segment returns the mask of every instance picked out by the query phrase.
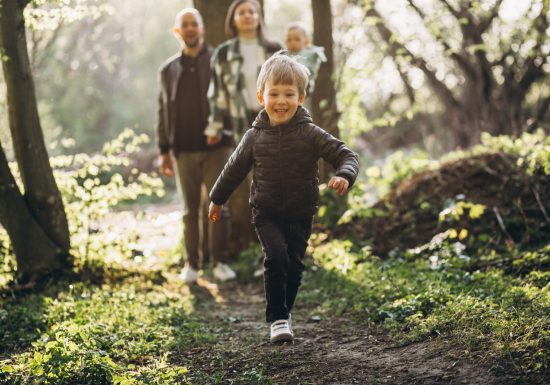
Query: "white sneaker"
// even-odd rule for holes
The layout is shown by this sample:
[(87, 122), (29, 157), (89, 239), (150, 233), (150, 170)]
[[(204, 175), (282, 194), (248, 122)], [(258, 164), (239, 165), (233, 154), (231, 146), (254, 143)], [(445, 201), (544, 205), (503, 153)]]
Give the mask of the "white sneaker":
[(220, 281), (224, 281), (231, 280), (236, 278), (236, 274), (227, 264), (221, 263), (217, 263), (213, 270), (213, 273), (214, 277)]
[(278, 320), (272, 323), (271, 325), (270, 342), (288, 341), (292, 341), (293, 337), (292, 333), (290, 329), (288, 320), (282, 319), (283, 320)]
[(198, 273), (195, 269), (188, 265), (185, 265), (183, 269), (181, 271), (179, 277), (186, 283), (192, 283), (196, 282), (198, 277)]
[(259, 268), (254, 272), (253, 276), (256, 278), (265, 276), (264, 275), (264, 268), (263, 266)]

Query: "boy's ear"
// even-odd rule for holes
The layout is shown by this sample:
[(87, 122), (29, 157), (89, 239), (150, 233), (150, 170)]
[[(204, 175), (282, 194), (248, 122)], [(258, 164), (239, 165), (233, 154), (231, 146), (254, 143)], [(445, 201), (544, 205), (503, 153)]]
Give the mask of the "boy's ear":
[(306, 95), (305, 93), (301, 95), (299, 95), (299, 100), (298, 100), (300, 105), (302, 105), (305, 99)]
[(264, 106), (264, 101), (263, 92), (257, 91), (257, 99), (260, 105), (263, 106)]

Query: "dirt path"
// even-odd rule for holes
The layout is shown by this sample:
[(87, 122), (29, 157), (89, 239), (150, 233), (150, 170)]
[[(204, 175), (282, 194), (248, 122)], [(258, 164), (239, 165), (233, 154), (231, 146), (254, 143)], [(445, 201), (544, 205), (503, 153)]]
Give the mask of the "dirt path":
[[(242, 383), (261, 384), (263, 379), (268, 378), (275, 384), (426, 384), (498, 384), (503, 383), (491, 376), (486, 368), (476, 367), (471, 359), (461, 358), (462, 352), (440, 339), (401, 347), (393, 345), (381, 332), (365, 329), (343, 318), (328, 319), (313, 323), (304, 318), (310, 311), (298, 305), (293, 314), (295, 338), (293, 343), (272, 344), (268, 342), (268, 325), (263, 321), (264, 311), (263, 287), (259, 284), (244, 285), (235, 283), (217, 285), (202, 279), (192, 290), (197, 299), (197, 309), (206, 324), (215, 332), (217, 340), (214, 350), (195, 349), (184, 356), (195, 365), (189, 369), (196, 372), (214, 373), (218, 371), (223, 384)], [(250, 382), (243, 382), (242, 374), (251, 373)], [(253, 376), (255, 372), (258, 376), (255, 383)]]
[[(485, 367), (477, 365), (481, 360), (465, 354), (464, 350), (441, 339), (437, 339), (398, 347), (382, 330), (371, 330), (343, 317), (323, 318), (313, 323), (309, 318), (315, 304), (305, 304), (300, 301), (300, 293), (293, 313), (294, 343), (272, 344), (268, 342), (269, 327), (264, 321), (264, 296), (262, 283), (247, 284), (233, 283), (218, 284), (206, 279), (200, 279), (197, 284), (191, 286), (191, 292), (195, 297), (195, 313), (205, 324), (215, 342), (213, 347), (200, 347), (189, 350), (173, 358), (188, 366), (194, 384), (249, 384), (253, 385), (270, 384), (333, 384), (337, 385), (358, 384), (457, 384), (480, 385), (506, 383), (504, 378), (495, 379)], [(163, 263), (161, 256), (178, 243), (181, 229), (181, 214), (177, 205), (147, 207), (136, 219), (135, 212), (124, 212), (113, 215), (110, 230), (128, 231), (129, 226), (139, 231), (140, 247), (144, 252), (143, 264), (151, 268)]]

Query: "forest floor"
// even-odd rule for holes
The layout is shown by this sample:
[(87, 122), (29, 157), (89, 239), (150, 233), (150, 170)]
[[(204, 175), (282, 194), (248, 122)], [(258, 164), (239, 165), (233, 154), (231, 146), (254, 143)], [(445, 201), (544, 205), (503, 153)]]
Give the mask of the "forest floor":
[[(245, 282), (216, 283), (208, 270), (197, 283), (188, 288), (193, 298), (194, 314), (210, 334), (211, 343), (180, 351), (171, 357), (171, 361), (188, 368), (192, 384), (369, 384), (496, 384), (502, 382), (491, 375), (488, 368), (481, 366), (473, 353), (442, 338), (404, 345), (395, 341), (381, 328), (342, 315), (318, 314), (315, 296), (310, 293), (317, 290), (308, 280), (307, 273), (293, 313), (294, 342), (274, 344), (269, 342), (269, 326), (265, 321), (265, 303), (262, 279)], [(181, 219), (176, 205), (149, 208), (137, 221), (122, 220), (123, 216), (132, 217), (127, 211), (114, 216), (114, 222), (124, 224), (124, 232), (132, 222), (140, 234), (139, 248), (152, 256), (163, 255), (162, 249), (176, 248), (179, 238), (173, 236), (181, 231)], [(166, 288), (177, 292), (181, 285), (177, 274), (173, 271), (164, 273)], [(154, 257), (141, 262), (155, 269)]]
[(245, 284), (233, 283), (215, 284), (202, 279), (191, 289), (197, 299), (197, 311), (203, 320), (215, 333), (216, 342), (211, 346), (195, 348), (182, 355), (181, 361), (188, 366), (193, 377), (200, 383), (209, 384), (217, 376), (223, 384), (254, 383), (254, 377), (259, 383), (288, 384), (461, 384), (494, 384), (501, 383), (490, 374), (487, 368), (478, 366), (472, 357), (464, 358), (465, 351), (443, 339), (439, 339), (402, 346), (393, 342), (383, 331), (369, 328), (343, 317), (321, 318), (309, 317), (315, 310), (315, 303), (300, 302), (299, 298), (293, 316), (295, 338), (292, 343), (271, 344), (268, 340), (269, 328), (263, 319), (264, 309), (263, 289), (261, 284)]

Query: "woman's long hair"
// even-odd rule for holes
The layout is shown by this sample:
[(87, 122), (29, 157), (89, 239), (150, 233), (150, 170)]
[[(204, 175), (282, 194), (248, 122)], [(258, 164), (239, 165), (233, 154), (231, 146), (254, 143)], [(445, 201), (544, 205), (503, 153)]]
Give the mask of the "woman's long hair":
[(269, 40), (266, 36), (264, 31), (265, 27), (263, 21), (263, 17), (260, 4), (257, 0), (234, 0), (229, 7), (227, 13), (225, 21), (225, 33), (228, 38), (233, 38), (238, 36), (238, 31), (235, 24), (234, 19), (236, 8), (243, 3), (247, 2), (253, 5), (257, 12), (259, 16), (258, 29), (257, 28), (258, 39), (264, 43), (269, 46), (278, 46), (278, 44)]

